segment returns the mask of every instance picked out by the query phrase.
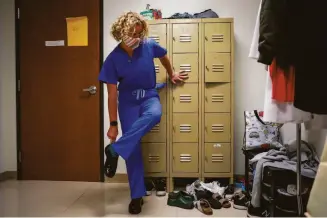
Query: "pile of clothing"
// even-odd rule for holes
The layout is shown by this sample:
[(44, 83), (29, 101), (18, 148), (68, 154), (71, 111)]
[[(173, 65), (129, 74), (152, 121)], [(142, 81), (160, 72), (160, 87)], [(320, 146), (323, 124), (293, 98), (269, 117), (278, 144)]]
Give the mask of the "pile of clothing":
[(216, 181), (209, 183), (205, 183), (199, 180), (197, 180), (191, 184), (186, 186), (186, 191), (170, 192), (168, 196), (167, 205), (181, 208), (186, 209), (191, 209), (196, 208), (201, 212), (206, 215), (213, 215), (213, 209), (230, 208), (232, 204), (230, 201), (234, 201), (234, 208), (239, 209), (247, 209), (246, 204), (248, 204), (249, 200), (243, 192), (234, 193), (234, 185), (225, 186), (227, 187), (222, 186)]
[[(262, 187), (263, 172), (265, 167), (273, 167), (290, 171), (296, 172), (296, 163), (297, 159), (296, 150), (296, 140), (293, 140), (278, 149), (272, 149), (267, 152), (260, 153), (250, 160), (250, 164), (255, 168), (254, 175), (251, 204), (248, 209), (248, 214), (252, 215), (257, 213), (261, 207)], [(301, 173), (303, 177), (311, 178), (315, 178), (319, 164), (319, 159), (312, 145), (304, 141), (301, 141)], [(291, 195), (290, 186), (287, 186), (287, 193)], [(295, 188), (292, 189), (296, 190)]]
[(192, 14), (186, 12), (182, 13), (176, 13), (166, 19), (192, 19), (209, 18), (219, 18), (218, 14), (212, 10), (210, 9), (204, 11), (203, 12)]

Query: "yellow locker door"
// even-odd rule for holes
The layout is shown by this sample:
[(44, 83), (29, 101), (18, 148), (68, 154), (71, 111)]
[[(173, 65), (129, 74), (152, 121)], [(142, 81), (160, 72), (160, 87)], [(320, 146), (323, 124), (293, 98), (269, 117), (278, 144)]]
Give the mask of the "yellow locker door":
[(173, 142), (198, 142), (198, 124), (199, 122), (197, 113), (173, 113)]
[(198, 143), (174, 143), (173, 146), (173, 172), (176, 173), (197, 173), (199, 170), (199, 154)]
[(228, 53), (206, 53), (205, 56), (205, 82), (230, 82), (231, 80), (230, 70), (231, 68), (231, 63), (230, 54)]
[(205, 51), (206, 53), (215, 52), (231, 52), (231, 30), (230, 23), (206, 23), (205, 26)]
[(142, 153), (145, 171), (147, 173), (162, 173), (166, 172), (167, 168), (167, 164), (166, 157), (167, 159), (166, 148), (166, 144), (164, 143), (142, 143)]
[[(167, 48), (167, 25), (165, 24), (152, 24), (150, 25), (149, 26), (149, 34), (148, 38), (151, 39), (152, 39), (162, 46), (162, 47)], [(155, 65), (155, 69), (157, 77), (157, 82), (162, 83), (162, 82), (166, 82), (167, 78), (166, 71), (165, 69), (160, 62), (159, 59), (155, 59), (154, 61)]]
[(198, 24), (197, 24), (191, 23), (193, 24), (173, 24), (173, 53), (192, 53), (198, 52), (198, 45), (199, 39), (198, 28)]
[(198, 84), (196, 83), (184, 83), (183, 85), (179, 85), (174, 87), (173, 90), (173, 112), (198, 112), (199, 105), (198, 94), (199, 96), (198, 88)]
[(205, 113), (205, 142), (230, 142), (231, 138), (231, 132), (230, 125), (231, 127), (230, 118), (230, 113)]
[(230, 143), (205, 143), (205, 165), (204, 163), (206, 173), (227, 173), (231, 171), (230, 166), (231, 168), (231, 152)]
[(173, 66), (175, 71), (183, 71), (188, 74), (188, 78), (189, 77), (185, 82), (188, 83), (192, 82), (197, 83), (198, 81), (199, 68), (198, 55), (197, 53), (191, 53), (187, 54), (173, 54)]
[(230, 112), (231, 110), (231, 94), (230, 83), (206, 83), (205, 86), (205, 112)]

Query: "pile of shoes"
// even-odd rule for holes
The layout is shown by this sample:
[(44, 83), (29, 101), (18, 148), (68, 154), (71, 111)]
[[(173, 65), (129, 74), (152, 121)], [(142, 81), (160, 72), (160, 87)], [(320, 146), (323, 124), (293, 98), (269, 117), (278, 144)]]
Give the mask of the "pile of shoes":
[(242, 191), (238, 192), (235, 192), (231, 199), (233, 202), (233, 208), (240, 210), (247, 210), (250, 204), (250, 199), (246, 192)]
[(231, 204), (227, 196), (229, 194), (233, 194), (233, 186), (222, 187), (219, 183), (215, 181), (210, 183), (205, 183), (199, 180), (198, 180), (193, 183), (186, 186), (186, 191), (170, 192), (168, 198), (167, 205), (181, 208), (186, 209), (191, 209), (196, 208), (201, 212), (207, 215), (213, 215), (213, 209), (230, 208)]
[(155, 189), (156, 193), (156, 196), (161, 197), (166, 195), (166, 180), (164, 179), (158, 179), (154, 180), (150, 179), (145, 179), (146, 195), (148, 196), (152, 195), (152, 193)]

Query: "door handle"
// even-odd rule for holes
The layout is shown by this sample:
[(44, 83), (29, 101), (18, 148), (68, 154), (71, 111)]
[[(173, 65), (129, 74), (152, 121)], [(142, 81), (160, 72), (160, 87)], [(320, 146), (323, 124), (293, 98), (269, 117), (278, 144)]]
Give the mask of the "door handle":
[(82, 90), (84, 91), (82, 92), (89, 92), (89, 94), (94, 95), (97, 93), (97, 89), (96, 86), (91, 86)]

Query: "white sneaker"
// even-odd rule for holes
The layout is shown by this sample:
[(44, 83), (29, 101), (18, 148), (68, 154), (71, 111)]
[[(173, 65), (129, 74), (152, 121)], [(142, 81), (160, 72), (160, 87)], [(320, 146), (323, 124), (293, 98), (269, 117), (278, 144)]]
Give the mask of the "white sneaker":
[(205, 183), (201, 182), (201, 186), (205, 189), (209, 191), (214, 194), (220, 194), (218, 195), (223, 196), (224, 193), (227, 187), (220, 187), (220, 186), (217, 181), (214, 181), (210, 183)]

